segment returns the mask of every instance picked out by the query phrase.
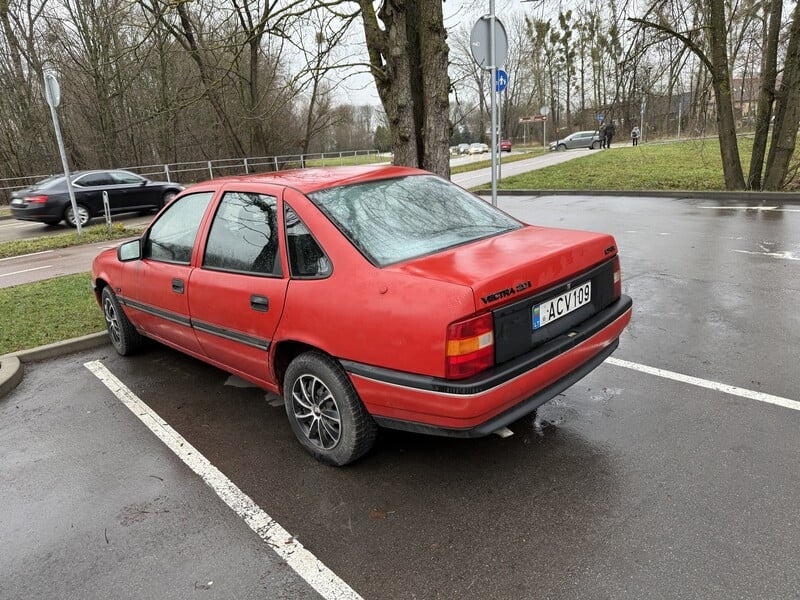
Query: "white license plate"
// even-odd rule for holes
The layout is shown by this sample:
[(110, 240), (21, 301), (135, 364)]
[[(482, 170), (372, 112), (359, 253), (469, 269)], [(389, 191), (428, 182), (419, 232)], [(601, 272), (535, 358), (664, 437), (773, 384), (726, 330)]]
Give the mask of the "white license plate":
[(23, 203), (25, 202), (21, 199), (17, 198), (13, 199), (12, 199), (10, 204), (13, 206), (17, 206), (25, 204)]
[(562, 317), (587, 304), (591, 301), (591, 282), (587, 281), (579, 286), (568, 291), (558, 296), (533, 307), (533, 329), (536, 330)]

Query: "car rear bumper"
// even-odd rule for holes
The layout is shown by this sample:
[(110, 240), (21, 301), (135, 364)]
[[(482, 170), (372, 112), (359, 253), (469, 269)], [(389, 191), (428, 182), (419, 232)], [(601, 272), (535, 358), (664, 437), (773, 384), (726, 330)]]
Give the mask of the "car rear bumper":
[(11, 213), (12, 217), (19, 220), (40, 222), (58, 220), (63, 216), (61, 212), (61, 207), (45, 205), (29, 205), (27, 206), (11, 206)]
[(624, 296), (612, 305), (582, 324), (578, 329), (548, 342), (526, 354), (468, 380), (455, 381), (394, 372), (345, 361), (342, 362), (363, 402), (377, 423), (383, 427), (451, 437), (480, 437), (522, 418), (575, 383), (603, 362), (617, 347), (620, 335), (632, 316), (632, 303), (630, 297)]

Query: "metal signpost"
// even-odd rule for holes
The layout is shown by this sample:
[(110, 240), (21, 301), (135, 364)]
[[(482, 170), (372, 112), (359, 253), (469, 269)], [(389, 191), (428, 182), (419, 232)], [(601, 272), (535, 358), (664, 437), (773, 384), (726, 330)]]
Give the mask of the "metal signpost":
[(491, 138), (492, 204), (496, 206), (497, 202), (497, 98), (497, 66), (505, 64), (508, 45), (506, 32), (501, 22), (495, 17), (495, 0), (490, 0), (490, 14), (482, 17), (474, 24), (471, 34), (470, 43), (473, 58), (480, 68), (490, 71), (491, 91)]
[(82, 228), (70, 176), (63, 140), (57, 115), (56, 109), (60, 103), (60, 87), (56, 78), (52, 73), (45, 73), (44, 77), (45, 97), (50, 108), (52, 118), (67, 185), (68, 193), (78, 234), (82, 235)]

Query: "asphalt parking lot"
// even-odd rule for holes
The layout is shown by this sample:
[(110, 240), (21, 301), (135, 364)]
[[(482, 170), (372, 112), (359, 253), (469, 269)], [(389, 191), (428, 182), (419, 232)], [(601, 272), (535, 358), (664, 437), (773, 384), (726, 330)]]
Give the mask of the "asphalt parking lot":
[(800, 205), (754, 205), (697, 198), (500, 197), (499, 206), (529, 223), (612, 232), (621, 250), (625, 292), (634, 299), (634, 318), (612, 359), (541, 409), (537, 418), (515, 423), (512, 436), (459, 441), (385, 431), (372, 454), (346, 469), (329, 468), (312, 460), (294, 440), (279, 401), (222, 372), (157, 345), (127, 360), (106, 346), (27, 366), (22, 384), (0, 401), (0, 540), (0, 598), (582, 598), (799, 598), (800, 525), (795, 515), (800, 489), (800, 310)]

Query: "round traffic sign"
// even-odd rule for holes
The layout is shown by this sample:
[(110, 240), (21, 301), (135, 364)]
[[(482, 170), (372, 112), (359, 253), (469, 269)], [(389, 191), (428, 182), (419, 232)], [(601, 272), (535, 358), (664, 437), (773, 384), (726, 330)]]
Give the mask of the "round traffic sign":
[[(491, 20), (489, 15), (484, 15), (474, 24), (470, 38), (470, 47), (473, 58), (480, 68), (486, 70), (491, 70), (492, 66), (490, 59), (490, 34), (491, 30), (490, 25)], [(504, 65), (506, 61), (508, 50), (508, 41), (505, 29), (502, 23), (499, 19), (495, 18), (495, 25), (494, 29), (495, 37), (495, 57), (494, 66)]]

